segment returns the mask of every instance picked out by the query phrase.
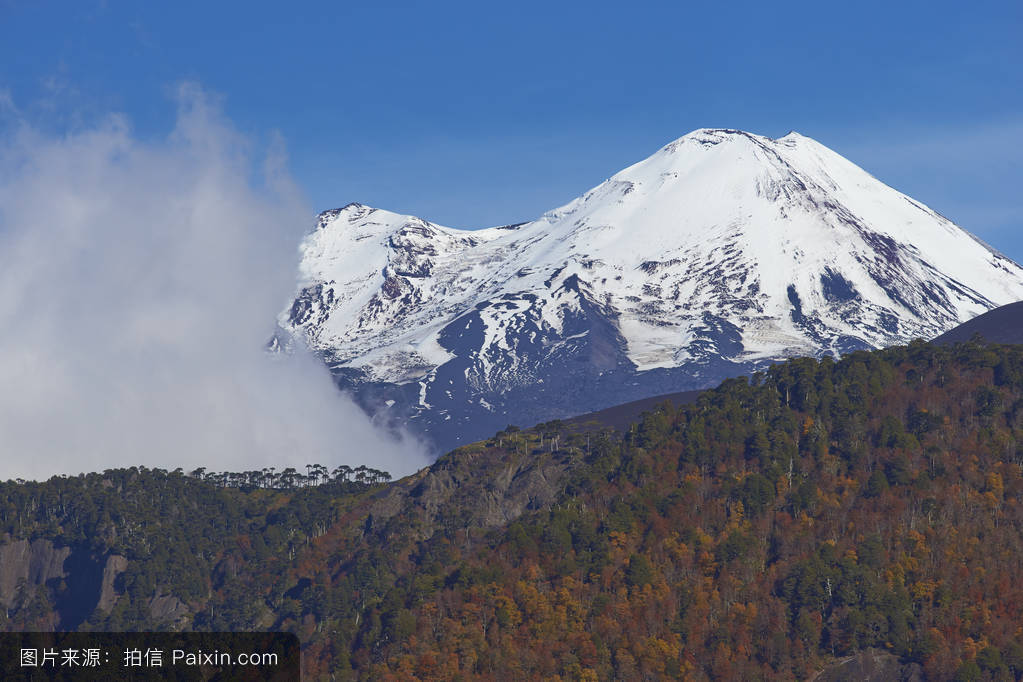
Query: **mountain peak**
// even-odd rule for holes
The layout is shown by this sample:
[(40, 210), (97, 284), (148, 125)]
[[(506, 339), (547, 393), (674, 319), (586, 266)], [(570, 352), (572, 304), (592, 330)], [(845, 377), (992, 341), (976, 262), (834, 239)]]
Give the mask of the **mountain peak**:
[(773, 138), (737, 129), (727, 128), (698, 128), (664, 146), (661, 151), (675, 152), (688, 143), (695, 143), (703, 147), (712, 147), (727, 141), (743, 140), (759, 144), (788, 143), (804, 141), (809, 141), (819, 145), (816, 141), (793, 130), (778, 138)]
[(754, 134), (737, 129), (725, 128), (699, 128), (685, 135), (679, 139), (696, 138), (703, 136), (716, 136), (720, 137), (741, 136), (750, 136)]
[(721, 128), (699, 128), (688, 133), (664, 146), (661, 150), (671, 153), (678, 151), (691, 143), (706, 146), (713, 146), (729, 139), (740, 137), (753, 137), (750, 133), (735, 129)]
[(355, 392), (365, 407), (382, 418), (421, 424), (419, 431), (448, 448), (454, 434), (484, 436), (510, 423), (534, 423), (657, 394), (704, 387), (725, 377), (755, 371), (783, 357), (841, 353), (930, 338), (992, 307), (1023, 299), (1023, 270), (922, 204), (892, 189), (828, 148), (795, 132), (773, 139), (733, 129), (702, 128), (685, 135), (565, 205), (514, 229), (458, 230), (355, 203), (324, 213), (302, 246), (301, 290), (279, 324), (306, 339), (328, 361), (339, 383)]

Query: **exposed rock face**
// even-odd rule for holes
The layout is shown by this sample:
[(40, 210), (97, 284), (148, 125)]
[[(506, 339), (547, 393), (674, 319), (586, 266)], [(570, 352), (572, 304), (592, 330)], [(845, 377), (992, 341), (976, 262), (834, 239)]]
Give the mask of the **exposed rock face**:
[(114, 583), (118, 576), (126, 570), (128, 565), (128, 561), (125, 557), (118, 555), (108, 555), (103, 571), (100, 595), (97, 605), (97, 609), (106, 612), (110, 611), (119, 595), (115, 589)]
[(150, 617), (154, 622), (163, 624), (172, 629), (185, 625), (190, 620), (191, 615), (187, 606), (175, 596), (166, 594), (157, 594), (150, 600), (148, 606)]
[(54, 608), (52, 625), (60, 630), (72, 630), (83, 622), (97, 609), (109, 612), (118, 597), (114, 581), (128, 566), (127, 558), (117, 555), (97, 556), (87, 549), (68, 546), (55, 546), (52, 541), (45, 539), (27, 540), (11, 540), (0, 546), (0, 605), (9, 611), (21, 607), (39, 595), (41, 589)]
[(24, 595), (19, 593), (28, 590), (33, 590), (53, 579), (62, 579), (66, 577), (64, 565), (71, 552), (71, 547), (56, 547), (49, 540), (37, 539), (31, 542), (22, 538), (0, 546), (0, 604), (9, 609), (15, 606), (16, 601)]
[[(475, 452), (470, 446), (450, 454), (422, 472), (390, 486), (379, 500), (372, 504), (366, 526), (368, 531), (382, 531), (389, 519), (399, 514), (405, 524), (411, 518), (416, 519), (415, 527), (430, 529), (426, 536), (447, 524), (456, 524), (460, 527), (496, 528), (510, 522), (528, 511), (542, 508), (555, 502), (561, 494), (571, 472), (583, 463), (581, 456), (564, 452), (535, 456), (520, 456), (510, 453), (500, 460), (484, 460), (486, 455)], [(457, 519), (450, 515), (453, 509), (459, 510)]]

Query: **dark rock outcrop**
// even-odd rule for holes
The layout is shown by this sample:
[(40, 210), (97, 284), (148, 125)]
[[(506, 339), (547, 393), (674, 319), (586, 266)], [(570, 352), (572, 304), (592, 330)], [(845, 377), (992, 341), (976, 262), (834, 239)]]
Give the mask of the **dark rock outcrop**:
[(411, 518), (417, 519), (414, 526), (422, 529), (422, 537), (428, 537), (439, 528), (454, 524), (459, 527), (495, 528), (510, 522), (528, 511), (544, 508), (559, 499), (570, 473), (583, 463), (582, 457), (570, 452), (561, 452), (541, 454), (508, 452), (500, 459), (491, 458), (488, 451), (469, 445), (445, 456), (431, 467), (392, 485), (370, 506), (365, 530), (385, 532), (387, 521), (397, 516), (405, 523)]
[(24, 606), (39, 596), (44, 596), (53, 607), (53, 623), (57, 629), (72, 630), (79, 626), (97, 609), (108, 612), (113, 607), (118, 595), (114, 585), (117, 578), (127, 567), (127, 558), (117, 555), (97, 555), (87, 547), (59, 546), (47, 539), (38, 538), (31, 541), (26, 539), (10, 540), (0, 546), (0, 604), (9, 613)]
[(0, 546), (0, 604), (9, 609), (17, 605), (17, 602), (27, 596), (26, 592), (46, 583), (53, 579), (62, 579), (66, 577), (64, 565), (71, 553), (71, 547), (56, 547), (49, 540), (39, 539), (30, 542), (24, 539), (9, 542)]

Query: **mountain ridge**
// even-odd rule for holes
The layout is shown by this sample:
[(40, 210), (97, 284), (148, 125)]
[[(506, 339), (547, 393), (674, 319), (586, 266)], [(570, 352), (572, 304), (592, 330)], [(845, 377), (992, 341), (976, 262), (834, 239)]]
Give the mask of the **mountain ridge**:
[(989, 343), (1016, 344), (1023, 343), (1023, 300), (995, 308), (972, 319), (946, 332), (931, 341), (935, 344), (949, 344), (970, 341), (976, 334)]
[(915, 343), (841, 358), (794, 358), (751, 378), (729, 379), (688, 405), (663, 404), (620, 431), (573, 432), (562, 422), (501, 431), (484, 441), (456, 449), (417, 473), (384, 485), (383, 474), (309, 466), (309, 477), (271, 470), (231, 473), (134, 468), (0, 485), (0, 550), (7, 575), (0, 585), (0, 630), (292, 632), (302, 641), (302, 679), (793, 679), (1023, 679), (1023, 583), (1019, 578), (1023, 532), (1023, 346)]

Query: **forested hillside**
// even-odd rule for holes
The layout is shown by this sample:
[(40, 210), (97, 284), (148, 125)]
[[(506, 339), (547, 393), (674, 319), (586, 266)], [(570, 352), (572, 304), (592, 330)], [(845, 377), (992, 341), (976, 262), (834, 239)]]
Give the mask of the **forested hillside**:
[[(291, 485), (148, 470), (132, 470), (0, 487), (0, 528), (8, 534), (1, 552), (23, 543), (28, 568), (9, 596), (0, 574), (0, 595), (9, 611), (3, 627), (282, 629), (296, 632), (304, 643), (304, 672), (311, 679), (710, 679), (806, 679), (859, 653), (888, 657), (900, 675), (922, 674), (931, 679), (1022, 679), (1023, 670), (1023, 347), (971, 344), (943, 347), (917, 343), (884, 351), (851, 353), (840, 361), (795, 359), (750, 378), (732, 379), (680, 409), (666, 403), (621, 435), (548, 423), (524, 431), (510, 427), (487, 441), (456, 450), (413, 477), (385, 485), (364, 474), (359, 482), (312, 478)], [(80, 572), (53, 569), (53, 553), (62, 549), (90, 570), (98, 592), (81, 618), (60, 615), (69, 594), (91, 595)]]

